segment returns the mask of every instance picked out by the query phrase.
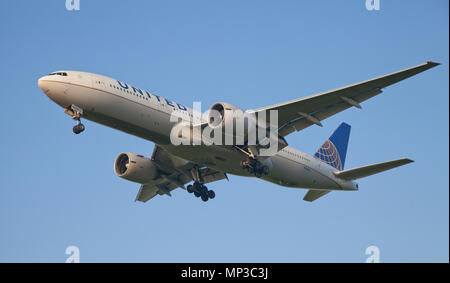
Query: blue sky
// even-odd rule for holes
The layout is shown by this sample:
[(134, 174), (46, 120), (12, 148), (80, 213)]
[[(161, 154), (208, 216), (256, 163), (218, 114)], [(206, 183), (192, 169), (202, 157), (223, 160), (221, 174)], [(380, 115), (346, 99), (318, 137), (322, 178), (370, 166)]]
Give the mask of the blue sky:
[[(0, 174), (0, 262), (64, 262), (66, 246), (79, 246), (81, 262), (134, 262), (227, 261), (248, 262), (365, 262), (365, 248), (371, 245), (379, 246), (383, 262), (449, 262), (449, 30), (449, 1), (381, 1), (381, 11), (367, 11), (364, 0), (338, 1), (154, 1), (81, 1), (81, 11), (66, 11), (64, 0), (42, 1), (0, 1), (0, 60), (1, 98), (0, 124), (2, 132)], [(443, 65), (387, 88), (383, 94), (363, 104), (363, 110), (351, 109), (323, 122), (324, 127), (311, 127), (286, 138), (290, 145), (312, 155), (342, 120), (352, 125), (346, 168), (404, 157), (411, 157), (416, 163), (361, 180), (359, 192), (334, 192), (313, 203), (301, 201), (306, 190), (289, 189), (255, 179), (230, 176), (230, 182), (222, 181), (210, 185), (216, 192), (216, 199), (205, 203), (182, 190), (175, 190), (172, 197), (158, 197), (145, 204), (133, 202), (139, 185), (117, 178), (112, 169), (117, 154), (126, 150), (151, 156), (153, 143), (86, 121), (87, 131), (76, 137), (72, 132), (73, 121), (37, 87), (37, 78), (56, 70), (79, 70), (104, 74), (188, 105), (200, 100), (205, 108), (218, 101), (225, 101), (245, 109), (260, 107), (309, 95), (371, 78), (422, 63), (428, 60), (439, 61)]]

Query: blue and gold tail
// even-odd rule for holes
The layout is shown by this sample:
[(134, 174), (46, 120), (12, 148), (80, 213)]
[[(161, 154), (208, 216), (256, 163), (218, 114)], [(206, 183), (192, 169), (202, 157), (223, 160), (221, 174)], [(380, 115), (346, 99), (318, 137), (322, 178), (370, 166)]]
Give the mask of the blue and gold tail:
[(344, 167), (349, 138), (351, 126), (345, 123), (341, 123), (337, 129), (333, 133), (328, 140), (325, 141), (325, 142), (314, 155), (317, 158), (341, 171)]

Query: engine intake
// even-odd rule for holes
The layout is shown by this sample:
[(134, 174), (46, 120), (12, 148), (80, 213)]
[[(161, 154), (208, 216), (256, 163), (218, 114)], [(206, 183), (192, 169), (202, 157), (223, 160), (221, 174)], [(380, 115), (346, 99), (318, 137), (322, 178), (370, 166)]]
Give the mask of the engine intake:
[(255, 117), (235, 106), (224, 102), (220, 102), (212, 105), (207, 117), (208, 126), (216, 131), (221, 128), (223, 136), (227, 145), (233, 144), (238, 145), (243, 145), (247, 139), (248, 136), (251, 132), (256, 138), (256, 122)]
[(240, 114), (243, 119), (244, 111), (236, 106), (222, 102), (213, 104), (208, 114), (208, 124), (211, 128), (215, 128), (227, 126), (231, 126), (235, 120)]
[[(279, 121), (272, 122), (272, 113), (261, 112), (255, 113), (251, 111), (245, 111), (233, 105), (223, 102), (219, 102), (212, 105), (207, 117), (208, 126), (214, 130), (222, 130), (222, 144), (229, 145), (257, 145), (262, 148), (274, 149), (270, 154), (266, 150), (264, 154), (272, 155), (288, 145), (284, 138), (277, 133), (278, 126), (275, 124)], [(273, 147), (274, 142), (278, 142), (277, 147)], [(214, 137), (208, 136), (212, 138), (216, 138), (214, 133)]]
[(126, 152), (124, 153), (120, 153), (117, 157), (114, 164), (114, 171), (116, 175), (127, 180), (138, 183), (143, 184), (147, 183), (154, 179), (158, 176), (158, 171), (157, 167), (152, 160), (141, 155), (133, 153)]

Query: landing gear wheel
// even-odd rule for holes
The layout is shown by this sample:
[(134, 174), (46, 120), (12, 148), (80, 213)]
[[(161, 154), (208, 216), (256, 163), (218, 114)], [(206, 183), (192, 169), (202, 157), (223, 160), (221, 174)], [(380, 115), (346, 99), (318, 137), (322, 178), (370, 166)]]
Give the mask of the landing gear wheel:
[(77, 124), (77, 125), (73, 127), (73, 132), (76, 134), (78, 134), (84, 131), (85, 130), (85, 126), (81, 123)]
[(208, 188), (204, 185), (199, 186), (202, 188), (200, 189), (201, 195), (201, 199), (205, 202), (209, 200)]
[(191, 190), (194, 194), (196, 197), (200, 197), (201, 195), (201, 189), (202, 185), (198, 182), (194, 182), (193, 185), (189, 185), (187, 189), (189, 193), (189, 190)]
[[(201, 182), (197, 180), (191, 185), (188, 185), (186, 189), (188, 192), (189, 193), (195, 193), (193, 194), (197, 197), (199, 197), (205, 202), (211, 199), (215, 198), (215, 192), (211, 190), (208, 190), (207, 186), (206, 186)], [(194, 176), (193, 179), (195, 178)]]

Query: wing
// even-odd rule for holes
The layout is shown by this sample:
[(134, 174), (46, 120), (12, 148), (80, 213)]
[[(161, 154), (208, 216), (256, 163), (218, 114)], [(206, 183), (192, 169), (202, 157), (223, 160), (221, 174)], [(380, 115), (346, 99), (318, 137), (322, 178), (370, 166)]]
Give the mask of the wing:
[(278, 115), (279, 135), (285, 136), (295, 131), (299, 131), (314, 124), (322, 126), (321, 121), (342, 111), (354, 106), (361, 109), (360, 103), (369, 99), (381, 93), (383, 88), (439, 65), (439, 63), (428, 61), (426, 63), (387, 75), (344, 87), (307, 97), (251, 111), (249, 113), (256, 113), (269, 110), (278, 110)]
[[(195, 164), (189, 162), (185, 162), (176, 166), (173, 160), (177, 158), (172, 156), (166, 151), (157, 145), (156, 144), (152, 156), (152, 160), (157, 165), (160, 172), (159, 177), (146, 184), (142, 184), (137, 195), (135, 201), (145, 202), (157, 195), (161, 195), (165, 194), (171, 196), (171, 191), (177, 188), (184, 188), (184, 185), (191, 182), (192, 178), (190, 174), (190, 171)], [(209, 183), (227, 178), (225, 173), (205, 167), (200, 169), (200, 174), (204, 184)]]

